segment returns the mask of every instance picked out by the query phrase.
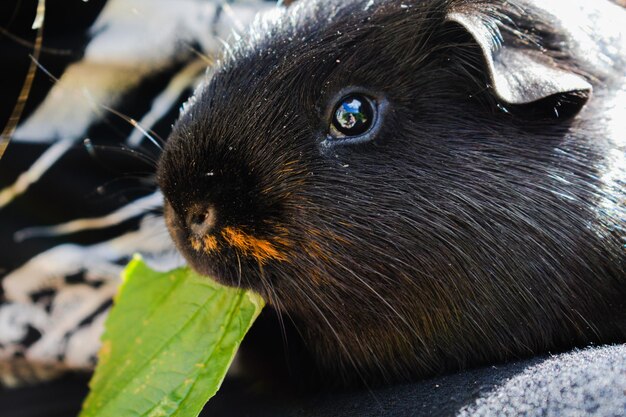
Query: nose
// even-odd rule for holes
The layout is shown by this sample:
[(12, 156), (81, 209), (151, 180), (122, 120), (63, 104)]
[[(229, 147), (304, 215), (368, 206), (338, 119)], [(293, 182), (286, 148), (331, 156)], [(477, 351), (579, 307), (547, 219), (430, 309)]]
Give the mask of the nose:
[(217, 217), (216, 208), (210, 204), (195, 204), (188, 210), (186, 218), (186, 223), (192, 235), (198, 238), (201, 238), (209, 234), (215, 228)]

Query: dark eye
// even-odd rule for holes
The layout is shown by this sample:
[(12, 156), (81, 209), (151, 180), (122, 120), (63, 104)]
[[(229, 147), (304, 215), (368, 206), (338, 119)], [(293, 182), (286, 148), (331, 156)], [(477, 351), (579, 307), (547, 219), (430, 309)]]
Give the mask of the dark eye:
[(348, 138), (363, 135), (371, 129), (377, 116), (377, 108), (375, 102), (371, 99), (361, 94), (350, 94), (342, 98), (335, 106), (331, 116), (330, 136), (336, 138)]

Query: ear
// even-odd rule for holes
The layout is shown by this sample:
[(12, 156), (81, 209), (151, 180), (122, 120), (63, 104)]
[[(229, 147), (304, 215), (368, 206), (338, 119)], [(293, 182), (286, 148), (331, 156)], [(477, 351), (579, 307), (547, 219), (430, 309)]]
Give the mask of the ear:
[(536, 43), (522, 40), (518, 31), (505, 38), (500, 29), (505, 26), (498, 17), (487, 15), (471, 8), (460, 11), (451, 11), (447, 16), (447, 21), (456, 23), (471, 35), (478, 45), (483, 55), (488, 77), (493, 87), (493, 91), (497, 99), (507, 107), (514, 106), (533, 116), (557, 118), (571, 117), (579, 112), (590, 96), (592, 87), (583, 77), (568, 69), (560, 66)]

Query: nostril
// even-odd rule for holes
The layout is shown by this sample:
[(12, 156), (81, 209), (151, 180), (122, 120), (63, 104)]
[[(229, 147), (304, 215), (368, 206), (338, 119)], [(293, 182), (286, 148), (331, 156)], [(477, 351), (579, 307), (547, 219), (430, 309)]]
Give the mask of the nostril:
[(203, 237), (210, 233), (215, 226), (216, 220), (216, 209), (211, 205), (195, 205), (188, 211), (186, 222), (192, 234), (198, 237)]
[(198, 225), (204, 222), (206, 215), (204, 214), (193, 214), (191, 217), (190, 221), (190, 225)]

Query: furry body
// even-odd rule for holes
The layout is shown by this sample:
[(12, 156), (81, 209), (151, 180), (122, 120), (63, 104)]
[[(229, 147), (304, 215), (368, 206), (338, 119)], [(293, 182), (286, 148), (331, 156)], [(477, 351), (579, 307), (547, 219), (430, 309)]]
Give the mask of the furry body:
[[(573, 25), (580, 20), (558, 22), (546, 11), (524, 2), (454, 0), (300, 2), (258, 23), (256, 30), (232, 47), (177, 122), (159, 165), (159, 182), (164, 194), (166, 218), (174, 240), (192, 267), (225, 283), (256, 289), (295, 322), (322, 369), (345, 380), (396, 380), (427, 376), (435, 373), (589, 343), (620, 341), (626, 339), (625, 140), (623, 125), (626, 82), (624, 37), (603, 23), (610, 17), (626, 25), (625, 12), (603, 1), (584, 28)], [(496, 48), (538, 55), (544, 64), (592, 84), (594, 92), (563, 89), (530, 101), (509, 102), (494, 83), (475, 34), (450, 17), (457, 12), (478, 22)], [(375, 139), (348, 147), (325, 143), (329, 107), (345, 87), (356, 87), (389, 103)], [(214, 211), (210, 232), (192, 237), (188, 220), (209, 205)], [(534, 95), (522, 85), (517, 96)], [(509, 71), (523, 71), (513, 64)]]

